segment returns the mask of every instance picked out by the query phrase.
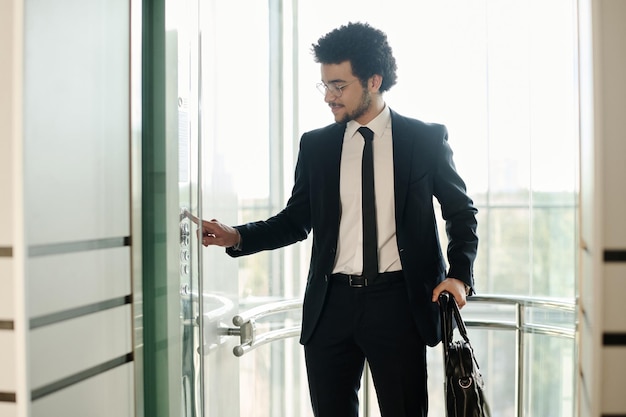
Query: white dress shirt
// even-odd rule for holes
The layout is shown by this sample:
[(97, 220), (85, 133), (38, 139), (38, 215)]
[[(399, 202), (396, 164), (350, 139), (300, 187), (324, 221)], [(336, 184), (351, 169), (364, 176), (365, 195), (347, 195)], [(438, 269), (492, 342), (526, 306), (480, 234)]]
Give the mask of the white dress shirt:
[[(340, 172), (340, 194), (341, 214), (336, 259), (333, 273), (361, 275), (363, 263), (363, 252), (361, 170), (364, 139), (357, 130), (362, 126), (353, 120), (348, 122), (344, 136)], [(390, 110), (386, 105), (382, 112), (366, 126), (374, 132), (373, 149), (378, 248), (379, 260), (379, 273), (402, 270), (396, 240), (392, 134)]]

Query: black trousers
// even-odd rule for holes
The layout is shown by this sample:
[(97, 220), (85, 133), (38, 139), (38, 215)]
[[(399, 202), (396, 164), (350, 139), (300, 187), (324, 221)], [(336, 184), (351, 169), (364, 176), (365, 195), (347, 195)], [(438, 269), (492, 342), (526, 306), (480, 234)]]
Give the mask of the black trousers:
[(369, 363), (382, 417), (426, 417), (428, 408), (426, 360), (426, 346), (419, 336), (409, 309), (407, 290), (402, 280), (358, 288), (350, 287), (347, 283), (332, 279), (322, 316), (311, 340), (304, 346), (309, 386), (313, 410), (316, 417), (358, 417), (358, 393), (365, 360)]

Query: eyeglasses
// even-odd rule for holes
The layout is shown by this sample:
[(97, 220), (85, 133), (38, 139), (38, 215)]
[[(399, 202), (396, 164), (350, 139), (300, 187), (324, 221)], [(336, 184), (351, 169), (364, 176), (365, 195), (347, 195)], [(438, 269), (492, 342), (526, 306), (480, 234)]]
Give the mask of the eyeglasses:
[(342, 95), (343, 89), (359, 79), (356, 79), (352, 81), (342, 85), (338, 85), (337, 83), (332, 83), (326, 84), (322, 82), (316, 84), (316, 87), (322, 95), (326, 96), (327, 92), (331, 94), (336, 97), (341, 97)]

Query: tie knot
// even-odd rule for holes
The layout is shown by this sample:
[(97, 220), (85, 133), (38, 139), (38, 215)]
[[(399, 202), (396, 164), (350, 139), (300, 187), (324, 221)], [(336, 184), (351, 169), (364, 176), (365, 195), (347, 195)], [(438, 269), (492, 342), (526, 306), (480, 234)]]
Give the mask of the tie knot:
[(358, 129), (358, 132), (363, 136), (365, 140), (369, 141), (373, 141), (374, 134), (372, 130), (367, 127), (363, 126)]

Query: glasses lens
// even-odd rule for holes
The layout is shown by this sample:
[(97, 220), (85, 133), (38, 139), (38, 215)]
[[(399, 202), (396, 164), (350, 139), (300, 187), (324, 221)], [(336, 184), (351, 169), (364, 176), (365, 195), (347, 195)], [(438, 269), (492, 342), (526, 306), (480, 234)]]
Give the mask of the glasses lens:
[(329, 91), (332, 96), (339, 97), (342, 95), (342, 90), (333, 84), (332, 83), (328, 85), (327, 85), (323, 83), (317, 83), (316, 86), (318, 90), (321, 94), (325, 96)]

